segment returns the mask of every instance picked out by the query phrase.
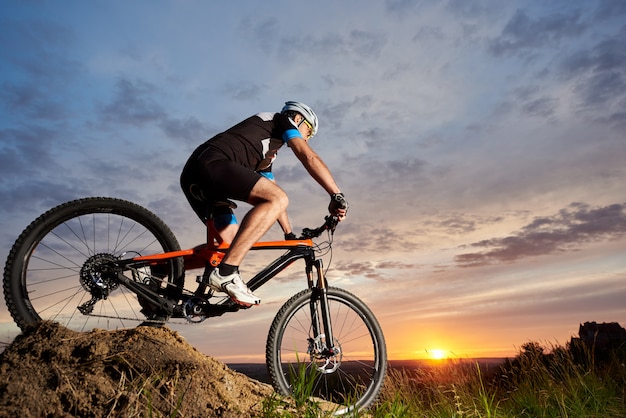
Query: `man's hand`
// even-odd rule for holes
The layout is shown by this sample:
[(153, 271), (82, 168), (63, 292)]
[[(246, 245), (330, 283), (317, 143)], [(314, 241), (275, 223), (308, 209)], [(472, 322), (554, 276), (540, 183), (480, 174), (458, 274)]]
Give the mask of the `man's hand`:
[(337, 216), (340, 221), (346, 217), (348, 208), (349, 206), (347, 201), (342, 193), (336, 193), (331, 195), (331, 200), (328, 209), (330, 214)]

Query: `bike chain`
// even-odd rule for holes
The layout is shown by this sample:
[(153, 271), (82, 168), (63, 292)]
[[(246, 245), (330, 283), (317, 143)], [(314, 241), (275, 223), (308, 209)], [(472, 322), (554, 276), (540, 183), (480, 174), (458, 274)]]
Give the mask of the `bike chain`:
[[(178, 321), (169, 318), (165, 321), (153, 320), (146, 318), (143, 319), (139, 318), (123, 317), (88, 313), (90, 314), (83, 314), (90, 317), (114, 319), (122, 321), (130, 321), (151, 324), (158, 324), (163, 325), (167, 324), (186, 325), (198, 325), (205, 321), (196, 322), (183, 318), (174, 318), (182, 320)], [(185, 292), (193, 296), (194, 292), (183, 287), (175, 285), (170, 282), (155, 276), (149, 276), (149, 279), (158, 282), (163, 286), (164, 282), (166, 287), (173, 287), (181, 290), (181, 294)], [(218, 304), (222, 303), (229, 299), (225, 295)], [(142, 284), (147, 284), (143, 280)]]
[[(113, 316), (96, 314), (87, 314), (88, 317), (103, 318), (114, 319), (122, 321), (130, 321), (143, 323), (148, 324), (155, 324), (164, 325), (168, 324), (183, 325), (196, 325), (202, 322), (194, 322), (186, 320), (178, 321), (173, 321), (170, 319), (164, 322), (164, 321), (145, 319), (126, 317)], [(175, 318), (178, 319), (184, 319), (182, 318)]]

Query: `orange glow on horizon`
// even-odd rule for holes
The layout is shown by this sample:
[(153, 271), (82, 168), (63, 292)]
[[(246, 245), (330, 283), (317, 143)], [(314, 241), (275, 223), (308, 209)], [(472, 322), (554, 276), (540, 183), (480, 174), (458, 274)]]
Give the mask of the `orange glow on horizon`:
[(447, 353), (445, 350), (437, 349), (433, 349), (427, 351), (430, 357), (430, 359), (437, 360), (441, 360), (447, 357), (446, 354)]

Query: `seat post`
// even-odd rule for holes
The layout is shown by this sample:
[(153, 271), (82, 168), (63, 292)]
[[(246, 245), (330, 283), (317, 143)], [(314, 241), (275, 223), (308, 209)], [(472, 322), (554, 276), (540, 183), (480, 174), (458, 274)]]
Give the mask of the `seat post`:
[[(222, 200), (215, 200), (210, 202), (208, 217), (206, 224), (207, 230), (207, 244), (215, 246), (218, 246), (225, 243), (229, 244), (232, 239), (234, 234), (230, 225), (219, 232), (215, 226), (214, 218), (225, 211), (233, 215), (233, 209), (237, 209), (237, 204), (234, 202), (227, 199)], [(230, 232), (226, 233), (226, 229), (230, 229)]]
[(211, 218), (206, 221), (207, 237), (207, 244), (211, 246), (219, 246), (223, 241), (223, 240), (214, 225), (213, 219)]

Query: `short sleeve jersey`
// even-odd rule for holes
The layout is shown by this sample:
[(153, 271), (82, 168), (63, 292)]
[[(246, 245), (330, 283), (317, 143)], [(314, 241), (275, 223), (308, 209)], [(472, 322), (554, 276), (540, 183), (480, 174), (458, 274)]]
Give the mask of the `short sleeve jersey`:
[(263, 112), (248, 118), (234, 126), (210, 139), (200, 146), (196, 152), (200, 151), (206, 157), (200, 159), (216, 159), (219, 154), (225, 158), (257, 172), (269, 172), (279, 149), (293, 137), (302, 137), (294, 122), (285, 115), (278, 113)]

